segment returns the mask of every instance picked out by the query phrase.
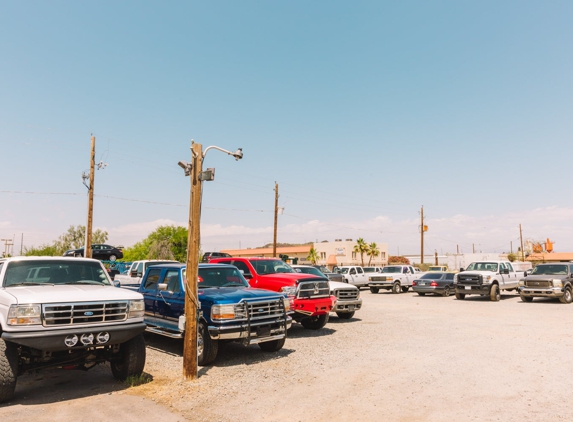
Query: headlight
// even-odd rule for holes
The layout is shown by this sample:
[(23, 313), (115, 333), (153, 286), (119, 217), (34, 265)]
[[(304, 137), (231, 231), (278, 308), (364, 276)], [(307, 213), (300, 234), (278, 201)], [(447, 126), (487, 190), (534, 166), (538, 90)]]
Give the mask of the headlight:
[(134, 300), (129, 302), (129, 311), (128, 318), (140, 318), (144, 316), (145, 305), (143, 300)]
[(286, 286), (281, 288), (281, 292), (287, 295), (288, 296), (296, 296), (297, 288), (293, 286)]
[(288, 298), (284, 298), (283, 301), (284, 308), (286, 312), (289, 312), (291, 308), (290, 300)]
[(212, 320), (235, 319), (235, 305), (214, 305), (211, 310), (211, 316)]
[(8, 314), (8, 325), (37, 325), (41, 324), (41, 305), (11, 305)]
[(518, 282), (518, 286), (525, 286), (525, 279), (520, 279)]
[(552, 282), (554, 287), (562, 287), (563, 285), (563, 281), (559, 279), (553, 279)]
[(358, 290), (357, 299), (360, 298), (360, 290)]
[(493, 276), (489, 275), (488, 276), (484, 278), (485, 283), (486, 282), (490, 282), (492, 278), (492, 277)]

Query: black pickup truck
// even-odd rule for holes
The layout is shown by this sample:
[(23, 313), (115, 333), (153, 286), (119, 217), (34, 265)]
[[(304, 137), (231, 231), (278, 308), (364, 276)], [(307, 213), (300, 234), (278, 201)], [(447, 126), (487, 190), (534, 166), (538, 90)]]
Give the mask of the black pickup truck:
[[(292, 321), (289, 299), (283, 294), (261, 289), (251, 288), (236, 266), (221, 264), (199, 264), (198, 279), (198, 297), (201, 305), (198, 329), (198, 364), (202, 366), (212, 363), (216, 359), (219, 341), (239, 341), (246, 345), (258, 344), (263, 351), (274, 352), (282, 348)], [(147, 331), (175, 338), (183, 338), (185, 328), (185, 286), (186, 268), (184, 264), (165, 263), (148, 267), (138, 288), (125, 287), (139, 292), (144, 296), (145, 308), (144, 320), (147, 325)]]

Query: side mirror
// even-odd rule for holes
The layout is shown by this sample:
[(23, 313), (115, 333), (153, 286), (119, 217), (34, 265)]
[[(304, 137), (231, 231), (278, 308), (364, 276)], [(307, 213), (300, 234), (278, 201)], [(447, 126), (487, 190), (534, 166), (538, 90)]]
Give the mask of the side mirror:
[(158, 290), (161, 291), (166, 291), (167, 289), (167, 284), (165, 283), (159, 283), (157, 286)]
[(244, 273), (243, 275), (248, 281), (248, 279), (252, 279), (253, 277), (251, 273)]
[(464, 270), (464, 268), (460, 268), (459, 272), (463, 272)]
[(506, 269), (502, 269), (502, 274), (507, 274), (508, 276), (509, 272), (509, 269), (505, 268)]
[(131, 277), (137, 277), (137, 271), (132, 271), (130, 274)]
[(524, 271), (524, 276), (525, 278), (528, 274), (527, 271)]

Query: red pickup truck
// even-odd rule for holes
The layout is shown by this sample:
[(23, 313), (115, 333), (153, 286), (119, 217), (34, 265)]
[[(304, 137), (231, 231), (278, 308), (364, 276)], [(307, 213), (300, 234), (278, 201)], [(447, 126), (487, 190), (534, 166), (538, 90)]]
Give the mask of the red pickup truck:
[(287, 264), (276, 258), (250, 258), (231, 257), (227, 258), (213, 258), (209, 263), (222, 263), (234, 265), (241, 271), (252, 287), (270, 290), (286, 294), (291, 300), (291, 309), (295, 311), (293, 319), (308, 329), (321, 329), (328, 321), (329, 313), (333, 308), (336, 302), (336, 297), (330, 295), (330, 289), (328, 279), (309, 274), (297, 273)]

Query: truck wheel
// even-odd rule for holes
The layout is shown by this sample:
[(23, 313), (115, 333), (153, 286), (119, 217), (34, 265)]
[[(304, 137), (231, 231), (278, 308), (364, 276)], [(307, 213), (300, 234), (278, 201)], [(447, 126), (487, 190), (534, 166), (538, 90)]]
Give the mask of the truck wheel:
[(124, 381), (131, 376), (138, 376), (142, 374), (145, 365), (146, 357), (146, 346), (143, 334), (139, 334), (139, 335), (120, 345), (119, 357), (110, 361), (111, 370), (115, 378), (120, 381)]
[(218, 342), (211, 339), (207, 330), (206, 324), (201, 323), (199, 326), (197, 338), (198, 343), (197, 347), (198, 357), (198, 366), (204, 366), (209, 365), (215, 361), (218, 351)]
[(344, 319), (350, 319), (354, 316), (355, 312), (353, 310), (352, 312), (348, 312), (342, 313), (344, 312), (338, 312), (336, 313), (339, 318)]
[(500, 292), (499, 287), (497, 284), (493, 284), (490, 291), (490, 300), (493, 301), (499, 301), (500, 299)]
[(533, 301), (533, 297), (526, 296), (520, 295), (521, 300), (524, 302), (531, 302)]
[(559, 299), (561, 303), (569, 304), (572, 302), (573, 298), (571, 290), (568, 286), (564, 290), (564, 294)]
[(402, 288), (402, 292), (408, 292), (409, 288), (409, 286), (403, 286)]
[(421, 296), (425, 296), (426, 293), (424, 292), (418, 292), (418, 295)]
[(371, 287), (369, 288), (371, 292), (372, 293), (377, 294), (379, 292), (379, 288), (375, 287)]
[(262, 350), (266, 352), (276, 352), (282, 348), (284, 346), (286, 338), (282, 338), (284, 339), (270, 341), (261, 343), (258, 344), (261, 349)]
[(444, 291), (442, 295), (444, 297), (449, 297), (451, 293), (451, 290), (449, 286), (446, 286), (444, 289)]
[(327, 323), (329, 318), (329, 314), (324, 314), (322, 315), (305, 318), (301, 320), (301, 324), (302, 324), (304, 328), (309, 329), (317, 330), (323, 328), (326, 324)]
[(19, 355), (18, 354), (18, 350), (15, 344), (0, 339), (0, 402), (5, 402), (10, 400), (13, 398), (17, 380), (18, 364)]
[(464, 300), (466, 295), (461, 293), (457, 293), (456, 291), (455, 295), (456, 299), (460, 300)]
[(392, 289), (392, 293), (397, 294), (399, 294), (401, 291), (401, 287), (399, 282), (395, 282)]
[(117, 258), (116, 255), (110, 255), (109, 260), (112, 261), (116, 261)]

